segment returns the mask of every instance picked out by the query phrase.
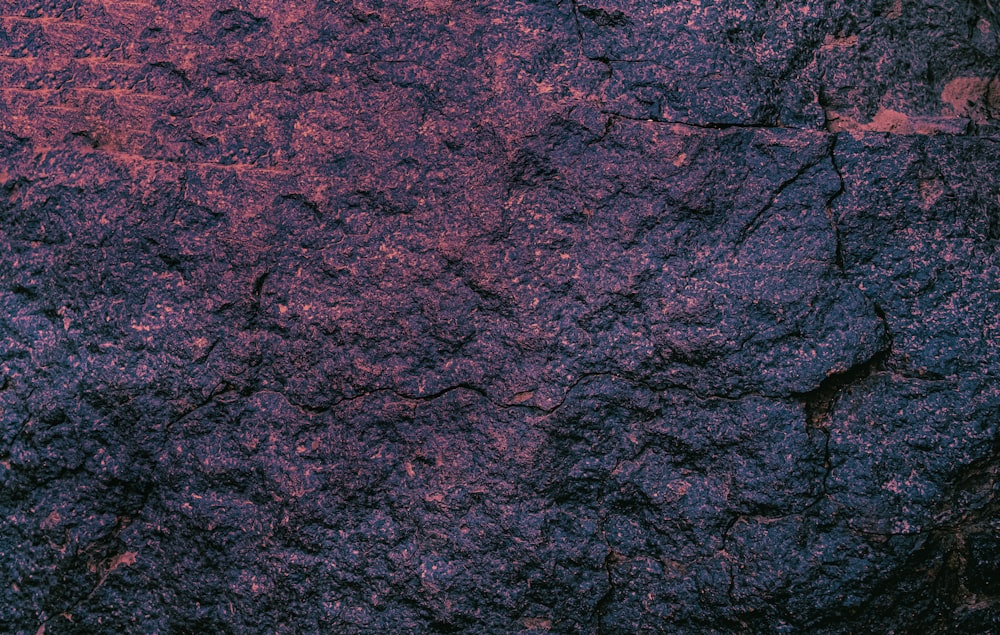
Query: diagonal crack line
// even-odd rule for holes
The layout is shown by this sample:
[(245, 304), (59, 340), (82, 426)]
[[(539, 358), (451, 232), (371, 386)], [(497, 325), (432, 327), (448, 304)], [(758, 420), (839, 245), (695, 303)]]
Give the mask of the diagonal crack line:
[(774, 206), (782, 193), (794, 184), (802, 177), (829, 157), (829, 153), (824, 153), (822, 156), (799, 167), (795, 174), (781, 183), (779, 185), (770, 197), (768, 201), (744, 226), (740, 231), (736, 239), (735, 244), (738, 251), (742, 246), (746, 240), (760, 225), (761, 221)]
[(216, 402), (217, 398), (223, 395), (233, 392), (232, 388), (227, 388), (225, 382), (219, 382), (213, 389), (207, 397), (205, 397), (199, 402), (180, 414), (168, 421), (164, 429), (164, 444), (166, 443), (173, 428), (178, 424), (200, 410)]
[(842, 275), (845, 275), (845, 268), (843, 256), (842, 238), (833, 209), (833, 205), (837, 199), (846, 193), (845, 180), (841, 168), (837, 163), (836, 158), (836, 149), (839, 136), (834, 133), (829, 149), (829, 156), (832, 167), (837, 176), (839, 183), (839, 187), (837, 191), (830, 196), (825, 205), (825, 211), (834, 233), (835, 241), (835, 264)]

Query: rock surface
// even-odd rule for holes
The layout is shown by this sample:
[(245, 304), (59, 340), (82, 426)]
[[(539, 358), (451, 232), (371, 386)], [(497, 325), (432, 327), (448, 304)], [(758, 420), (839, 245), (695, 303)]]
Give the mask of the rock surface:
[(711, 0), (665, 3), (630, 0), (501, 1), (391, 0), (112, 2), (11, 0), (0, 17), (0, 619), (10, 633), (955, 633), (1000, 631), (1000, 520), (997, 497), (1000, 408), (1000, 23), (990, 1)]

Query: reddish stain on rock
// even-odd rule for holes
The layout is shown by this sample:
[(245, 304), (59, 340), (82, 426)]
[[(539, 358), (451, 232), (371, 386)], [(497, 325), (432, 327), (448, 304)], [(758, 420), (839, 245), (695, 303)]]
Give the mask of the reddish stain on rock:
[(278, 633), (995, 632), (998, 624), (997, 466), (1000, 186), (996, 107), (997, 18), (988, 2), (653, 3), (633, 1), (539, 2), (23, 2), (15, 0), (0, 15), (0, 551), (0, 622), (8, 633)]

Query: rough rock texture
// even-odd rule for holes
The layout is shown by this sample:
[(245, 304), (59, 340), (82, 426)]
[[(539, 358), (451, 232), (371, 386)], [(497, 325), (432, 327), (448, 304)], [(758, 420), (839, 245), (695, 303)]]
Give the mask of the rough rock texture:
[(555, 0), (166, 1), (8, 0), (0, 20), (0, 619), (4, 633), (992, 633), (1000, 630), (999, 424), (1000, 420), (1000, 23), (990, 1)]

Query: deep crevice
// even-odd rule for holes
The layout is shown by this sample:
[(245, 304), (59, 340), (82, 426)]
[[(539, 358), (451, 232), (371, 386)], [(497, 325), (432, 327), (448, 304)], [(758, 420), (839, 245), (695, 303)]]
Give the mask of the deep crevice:
[(844, 371), (830, 374), (822, 381), (818, 387), (808, 392), (793, 395), (801, 401), (805, 409), (807, 425), (811, 428), (819, 428), (824, 429), (829, 425), (833, 406), (840, 395), (854, 385), (861, 382), (876, 372), (887, 370), (887, 363), (891, 353), (891, 339), (886, 335), (884, 346), (868, 359), (851, 367)]
[[(838, 178), (839, 184), (838, 190), (832, 194), (826, 202), (825, 210), (833, 231), (835, 240), (835, 250), (834, 261), (838, 270), (842, 275), (845, 274), (845, 267), (842, 238), (833, 207), (836, 200), (846, 193), (845, 180), (841, 169), (836, 160), (836, 148), (839, 136), (834, 134), (830, 145), (829, 154), (831, 165)], [(878, 316), (884, 320), (884, 313)], [(876, 313), (881, 311), (877, 306)]]

